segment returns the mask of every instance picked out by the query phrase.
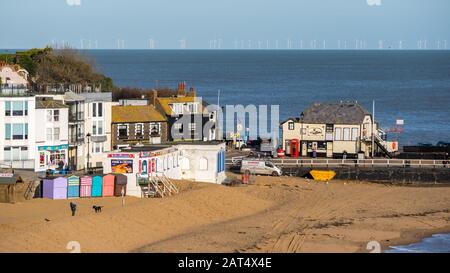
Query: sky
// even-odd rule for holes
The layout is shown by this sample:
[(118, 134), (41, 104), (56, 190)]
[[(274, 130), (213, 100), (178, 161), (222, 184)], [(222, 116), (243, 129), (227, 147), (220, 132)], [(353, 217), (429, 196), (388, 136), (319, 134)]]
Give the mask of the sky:
[(427, 49), (443, 48), (447, 40), (450, 44), (450, 15), (450, 0), (445, 0), (0, 0), (0, 48), (9, 49), (40, 47), (47, 45), (59, 46), (66, 44), (76, 48), (112, 48), (141, 49), (150, 48), (167, 49), (186, 48), (191, 49), (214, 48), (328, 48), (368, 48), (392, 48), (415, 49), (420, 45), (425, 48), (425, 39)]

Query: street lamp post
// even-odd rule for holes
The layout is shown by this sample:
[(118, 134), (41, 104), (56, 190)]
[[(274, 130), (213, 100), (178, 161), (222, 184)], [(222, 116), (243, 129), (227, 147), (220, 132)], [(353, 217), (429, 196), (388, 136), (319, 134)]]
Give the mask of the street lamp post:
[(90, 140), (91, 134), (89, 133), (88, 132), (86, 136), (87, 140), (87, 170), (89, 174), (90, 160)]

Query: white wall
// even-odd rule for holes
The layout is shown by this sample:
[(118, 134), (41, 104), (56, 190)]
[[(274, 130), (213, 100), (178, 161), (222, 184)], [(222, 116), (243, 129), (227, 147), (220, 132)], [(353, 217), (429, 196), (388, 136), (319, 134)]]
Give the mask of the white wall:
[[(225, 170), (217, 174), (217, 155), (221, 150), (225, 151), (225, 143), (220, 144), (202, 145), (189, 145), (181, 144), (156, 151), (154, 155), (148, 157), (143, 154), (141, 158), (139, 152), (121, 153), (123, 152), (111, 152), (108, 158), (106, 154), (103, 163), (103, 170), (105, 174), (112, 172), (111, 164), (111, 160), (117, 159), (128, 160), (133, 160), (133, 173), (125, 174), (128, 178), (127, 191), (127, 195), (132, 196), (141, 197), (141, 189), (137, 182), (137, 176), (139, 174), (139, 165), (144, 160), (152, 161), (153, 159), (158, 161), (157, 165), (157, 169), (155, 173), (149, 173), (150, 176), (159, 175), (164, 175), (171, 179), (180, 179), (193, 180), (198, 182), (221, 183), (226, 179)], [(207, 170), (200, 170), (199, 163), (201, 158), (205, 158), (209, 161)], [(182, 162), (183, 158), (189, 158), (190, 162), (189, 169), (182, 171)]]
[[(35, 171), (38, 172), (45, 171), (51, 166), (40, 167), (39, 156), (39, 146), (51, 146), (68, 145), (68, 108), (57, 108), (55, 109), (36, 109), (35, 112), (36, 127), (35, 144)], [(57, 139), (47, 140), (47, 128), (59, 128), (60, 132), (60, 137)], [(47, 110), (59, 110), (59, 121), (47, 121)], [(68, 154), (66, 149), (65, 157), (67, 162)]]
[[(182, 179), (204, 182), (215, 183), (219, 184), (223, 182), (226, 177), (224, 172), (218, 173), (217, 170), (218, 158), (218, 154), (221, 150), (225, 150), (225, 143), (214, 145), (202, 145), (180, 144), (176, 146), (180, 150), (181, 156), (182, 165), (181, 167)], [(204, 169), (205, 165), (200, 162), (206, 162), (207, 168), (208, 169)], [(183, 161), (190, 163), (184, 166)]]
[[(35, 97), (0, 97), (0, 162), (4, 162), (4, 146), (22, 146), (28, 148), (28, 155), (25, 161), (30, 161), (31, 166), (26, 163), (22, 163), (25, 168), (33, 168), (33, 163), (35, 156), (35, 145), (34, 141), (35, 137), (35, 130), (36, 126), (35, 119)], [(5, 123), (28, 123), (28, 139), (24, 140), (5, 140)], [(13, 102), (22, 101), (20, 102), (27, 101), (28, 103), (28, 116), (5, 116), (5, 101), (9, 101)], [(8, 164), (10, 162), (5, 162)]]
[[(0, 74), (1, 82), (2, 84), (15, 85), (27, 85), (28, 83), (27, 78), (28, 72), (22, 69), (23, 73), (24, 73), (25, 77), (22, 77), (19, 73), (15, 72), (12, 68), (8, 66), (3, 66), (5, 67), (0, 67)], [(7, 76), (11, 80), (6, 81)]]

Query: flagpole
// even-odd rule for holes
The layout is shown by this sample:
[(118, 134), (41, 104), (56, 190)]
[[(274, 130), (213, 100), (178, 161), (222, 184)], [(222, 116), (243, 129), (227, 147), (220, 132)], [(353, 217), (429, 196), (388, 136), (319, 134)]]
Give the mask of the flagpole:
[(372, 158), (374, 158), (374, 154), (375, 146), (374, 148), (375, 140), (375, 132), (374, 128), (375, 122), (375, 100), (373, 100), (372, 118)]

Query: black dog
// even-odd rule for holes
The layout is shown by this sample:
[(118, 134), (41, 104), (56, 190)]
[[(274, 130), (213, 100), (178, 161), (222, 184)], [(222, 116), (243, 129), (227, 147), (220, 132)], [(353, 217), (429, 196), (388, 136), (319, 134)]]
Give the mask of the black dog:
[(96, 213), (102, 212), (102, 207), (104, 206), (95, 206), (94, 204), (93, 209), (95, 210), (95, 214)]

